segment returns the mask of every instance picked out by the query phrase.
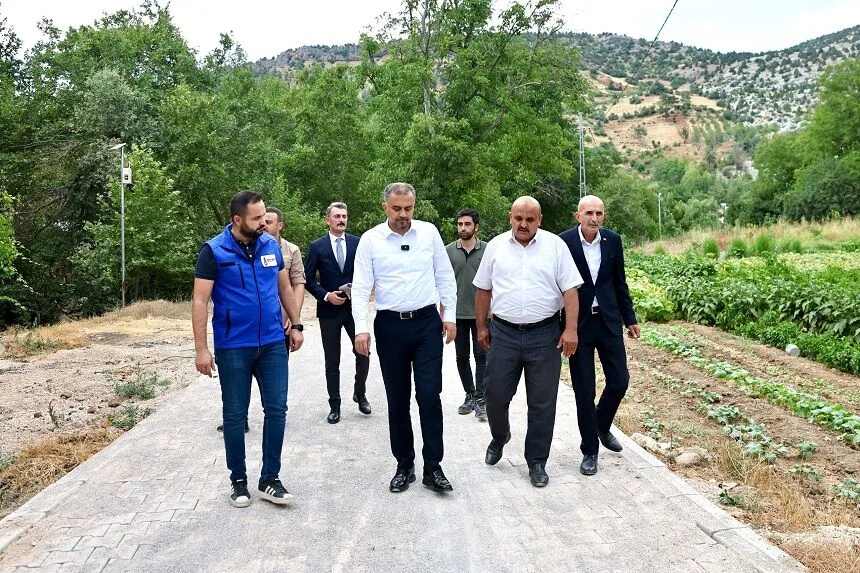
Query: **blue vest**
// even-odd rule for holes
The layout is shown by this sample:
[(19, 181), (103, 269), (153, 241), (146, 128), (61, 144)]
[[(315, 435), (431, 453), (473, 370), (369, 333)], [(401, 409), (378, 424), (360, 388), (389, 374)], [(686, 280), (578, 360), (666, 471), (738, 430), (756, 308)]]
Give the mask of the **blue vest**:
[(212, 322), (215, 349), (258, 347), (285, 339), (278, 289), (278, 272), (283, 263), (283, 257), (276, 239), (265, 233), (257, 239), (255, 251), (250, 259), (232, 236), (230, 223), (219, 236), (208, 241), (217, 264), (217, 274), (211, 295), (214, 307)]

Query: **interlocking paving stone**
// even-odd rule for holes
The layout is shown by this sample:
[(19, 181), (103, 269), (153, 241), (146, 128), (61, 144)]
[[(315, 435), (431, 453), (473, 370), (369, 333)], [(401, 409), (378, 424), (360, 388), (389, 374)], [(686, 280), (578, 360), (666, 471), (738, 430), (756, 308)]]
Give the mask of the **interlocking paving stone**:
[(728, 573), (802, 571), (798, 563), (714, 505), (619, 432), (625, 450), (619, 454), (601, 450), (598, 475), (586, 478), (577, 471), (581, 459), (573, 393), (567, 386), (560, 387), (555, 435), (547, 470), (551, 483), (544, 489), (532, 488), (523, 456), (526, 410), (522, 384), (511, 408), (512, 439), (496, 467), (482, 462), (490, 438), (488, 424), (455, 413), (463, 394), (455, 366), (453, 345), (446, 347), (443, 396), (446, 452), (443, 467), (455, 489), (448, 495), (434, 494), (421, 485), (420, 432), (416, 405), (412, 407), (416, 443), (418, 480), (405, 492), (391, 495), (387, 487), (396, 465), (390, 453), (384, 391), (374, 350), (367, 392), (374, 414), (364, 417), (348, 398), (354, 363), (344, 336), (342, 362), (342, 420), (334, 426), (325, 422), (328, 411), (318, 327), (307, 324), (305, 348), (291, 356), (288, 418), (281, 479), (296, 499), (292, 506), (278, 507), (259, 499), (256, 489), (263, 415), (255, 389), (246, 444), (252, 503), (248, 509), (235, 509), (228, 503), (229, 481), (224, 461), (223, 438), (214, 428), (220, 421), (220, 392), (217, 380), (201, 378), (108, 447), (0, 522), (0, 540), (10, 540), (0, 555), (1, 571), (136, 571), (385, 572), (393, 570), (471, 572), (534, 571)]

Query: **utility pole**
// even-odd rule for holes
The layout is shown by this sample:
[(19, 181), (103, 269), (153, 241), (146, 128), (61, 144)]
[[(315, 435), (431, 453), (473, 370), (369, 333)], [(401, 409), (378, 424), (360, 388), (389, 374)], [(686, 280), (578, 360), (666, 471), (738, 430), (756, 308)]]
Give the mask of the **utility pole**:
[(578, 115), (578, 127), (579, 149), (579, 179), (580, 199), (586, 195), (586, 182), (585, 167), (584, 144), (584, 132), (583, 115), (580, 111)]
[(120, 201), (121, 205), (120, 216), (121, 261), (121, 288), (122, 306), (124, 309), (126, 301), (125, 258), (125, 198), (126, 170), (124, 149), (127, 143), (121, 143), (109, 148), (112, 150), (120, 149)]

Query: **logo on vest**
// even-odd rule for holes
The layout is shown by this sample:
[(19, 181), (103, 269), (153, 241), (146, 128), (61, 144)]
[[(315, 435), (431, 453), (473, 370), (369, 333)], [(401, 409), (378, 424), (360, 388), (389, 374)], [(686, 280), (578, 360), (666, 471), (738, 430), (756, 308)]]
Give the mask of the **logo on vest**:
[(277, 266), (277, 262), (275, 254), (268, 254), (261, 257), (261, 262), (263, 267), (272, 267)]

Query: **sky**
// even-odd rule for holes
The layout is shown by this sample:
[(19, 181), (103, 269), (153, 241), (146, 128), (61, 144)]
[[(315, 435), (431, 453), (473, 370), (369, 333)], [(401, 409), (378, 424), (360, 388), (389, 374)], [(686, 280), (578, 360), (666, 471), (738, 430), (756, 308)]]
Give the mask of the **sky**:
[[(244, 48), (250, 60), (275, 56), (287, 49), (311, 44), (340, 44), (358, 41), (360, 33), (372, 27), (381, 13), (398, 11), (400, 0), (222, 0), (170, 0), (169, 7), (175, 23), (190, 46), (202, 57), (217, 46), (220, 33), (227, 32)], [(756, 52), (784, 49), (810, 39), (860, 24), (860, 0), (679, 0), (660, 38), (721, 52)], [(559, 12), (568, 31), (595, 33), (608, 32), (653, 39), (676, 0), (561, 0)], [(92, 23), (105, 13), (138, 7), (140, 0), (0, 0), (0, 15), (29, 48), (42, 37), (35, 26), (42, 17), (49, 17), (60, 30)], [(509, 6), (510, 0), (495, 2), (498, 7)]]

